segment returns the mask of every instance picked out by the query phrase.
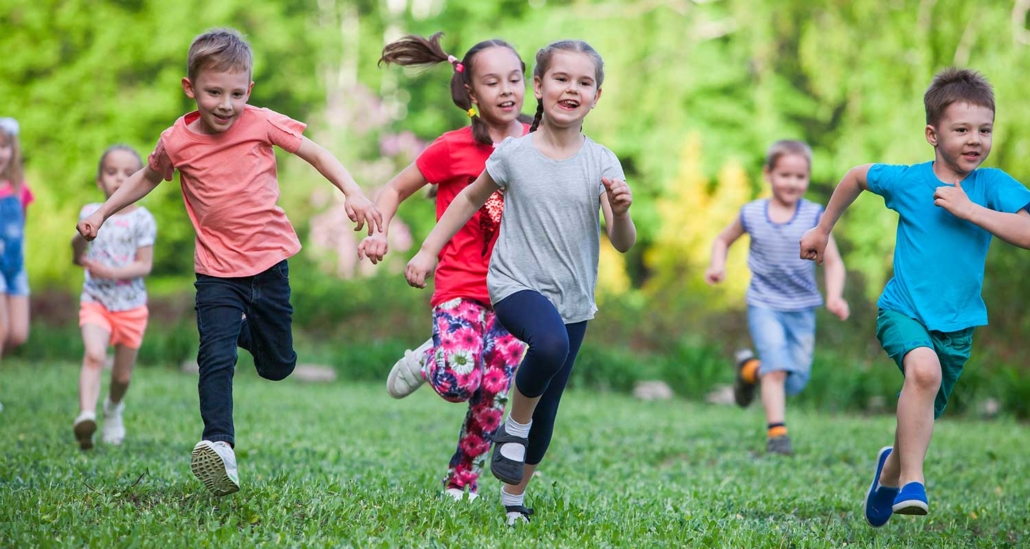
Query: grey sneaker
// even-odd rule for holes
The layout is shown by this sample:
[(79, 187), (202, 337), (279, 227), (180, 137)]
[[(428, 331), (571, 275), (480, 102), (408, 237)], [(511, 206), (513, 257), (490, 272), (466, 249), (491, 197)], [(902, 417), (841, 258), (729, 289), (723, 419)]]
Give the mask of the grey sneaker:
[(388, 376), (387, 383), (387, 391), (394, 398), (399, 399), (404, 398), (414, 392), (426, 381), (422, 373), (422, 358), (427, 350), (433, 347), (433, 339), (431, 338), (414, 350), (406, 350), (403, 357), (395, 363)]
[(124, 409), (124, 401), (114, 405), (109, 398), (105, 400), (103, 407), (104, 421), (102, 432), (102, 441), (106, 444), (119, 445), (123, 442), (125, 435), (125, 431), (122, 417), (122, 413)]
[(97, 428), (95, 411), (82, 411), (75, 420), (73, 426), (73, 431), (78, 442), (82, 450), (88, 450), (92, 449), (94, 445), (93, 440), (93, 435)]
[(191, 469), (195, 476), (216, 496), (222, 496), (234, 493), (239, 490), (239, 484), (236, 461), (233, 449), (229, 444), (223, 441), (214, 442), (203, 440), (197, 443), (192, 453)]
[(777, 454), (787, 456), (791, 456), (794, 454), (791, 441), (788, 435), (782, 435), (767, 439), (767, 453), (772, 454)]
[(740, 349), (735, 354), (735, 379), (733, 389), (735, 402), (742, 408), (748, 407), (754, 399), (757, 383), (751, 383), (744, 380), (742, 373), (743, 367), (753, 360), (757, 360), (750, 349)]

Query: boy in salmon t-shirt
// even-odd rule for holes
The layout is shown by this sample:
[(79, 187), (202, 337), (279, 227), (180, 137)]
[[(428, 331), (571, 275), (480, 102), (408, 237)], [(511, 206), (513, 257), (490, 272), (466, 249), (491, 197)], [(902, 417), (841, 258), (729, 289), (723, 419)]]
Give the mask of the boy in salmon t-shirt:
[(171, 128), (164, 131), (146, 166), (125, 182), (95, 213), (79, 222), (77, 229), (84, 238), (91, 241), (104, 221), (122, 208), (141, 199), (164, 180), (170, 181), (178, 169), (187, 212), (196, 232), (196, 311), (200, 343), (198, 356), (200, 409), (204, 425), (203, 437), (192, 452), (191, 469), (210, 491), (219, 496), (239, 491), (232, 413), (232, 380), (239, 346), (252, 353), (258, 374), (269, 380), (282, 380), (292, 372), (297, 361), (292, 338), (292, 312), (287, 260), (302, 247), (284, 211), (275, 204), (279, 196), (273, 144), (306, 160), (345, 194), (347, 214), (360, 230), (367, 221), (369, 234), (381, 228), (381, 216), (347, 171), (331, 153), (302, 135), (306, 125), (270, 110), (246, 105), (254, 84), (251, 80), (252, 54), (248, 43), (233, 29), (216, 29), (195, 38), (188, 53), (188, 76), (181, 81), (185, 94), (196, 101), (197, 110), (180, 117)]

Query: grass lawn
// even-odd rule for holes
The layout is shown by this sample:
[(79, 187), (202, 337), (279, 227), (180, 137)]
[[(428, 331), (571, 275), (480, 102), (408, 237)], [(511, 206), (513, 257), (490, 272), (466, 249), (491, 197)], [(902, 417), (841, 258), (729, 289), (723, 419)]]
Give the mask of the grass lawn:
[(82, 453), (75, 444), (70, 425), (77, 412), (77, 365), (5, 362), (0, 370), (0, 441), (0, 547), (248, 547), (257, 545), (303, 547), (1006, 547), (1030, 546), (1030, 435), (1025, 426), (1005, 420), (988, 423), (940, 420), (926, 467), (931, 514), (926, 517), (896, 517), (881, 530), (866, 525), (861, 506), (878, 448), (892, 440), (892, 418), (830, 417), (804, 412), (788, 414), (797, 457), (765, 458), (761, 413), (680, 401), (643, 403), (618, 394), (567, 393), (550, 450), (526, 502), (537, 511), (533, 523), (516, 529), (504, 526), (498, 482), (485, 473), (476, 502), (455, 502), (443, 496), (440, 481), (455, 444), (464, 406), (445, 403), (426, 387), (405, 401), (392, 401), (379, 384), (267, 382), (242, 365), (235, 384), (235, 415), (241, 492), (222, 498), (212, 498), (189, 471), (189, 455), (201, 432), (195, 377), (170, 370), (139, 368), (126, 405), (126, 444)]

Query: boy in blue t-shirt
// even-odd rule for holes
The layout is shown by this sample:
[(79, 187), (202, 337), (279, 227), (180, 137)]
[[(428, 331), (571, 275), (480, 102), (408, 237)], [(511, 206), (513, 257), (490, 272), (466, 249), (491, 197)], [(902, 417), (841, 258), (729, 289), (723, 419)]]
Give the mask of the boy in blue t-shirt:
[(923, 465), (932, 434), (934, 421), (940, 415), (970, 353), (973, 329), (987, 324), (986, 308), (981, 296), (985, 262), (992, 235), (1021, 248), (1030, 248), (1030, 191), (1001, 170), (979, 167), (991, 151), (995, 107), (992, 87), (980, 74), (969, 70), (947, 69), (936, 74), (924, 97), (927, 124), (924, 135), (935, 151), (935, 161), (909, 166), (869, 164), (851, 168), (836, 188), (819, 224), (801, 238), (801, 257), (820, 262), (834, 223), (864, 189), (882, 196), (887, 207), (899, 212), (893, 275), (878, 301), (877, 336), (886, 352), (899, 365), (905, 377), (897, 408), (897, 429), (894, 445), (880, 450), (875, 475), (866, 497), (865, 514), (872, 527), (885, 525), (893, 513), (925, 516), (929, 508), (924, 486)]

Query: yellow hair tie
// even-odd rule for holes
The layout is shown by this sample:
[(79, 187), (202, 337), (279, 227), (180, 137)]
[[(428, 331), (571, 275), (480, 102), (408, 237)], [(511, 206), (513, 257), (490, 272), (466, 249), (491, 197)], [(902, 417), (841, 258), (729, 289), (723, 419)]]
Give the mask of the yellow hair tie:
[(475, 108), (469, 108), (467, 111), (468, 116), (471, 118), (477, 115)]

